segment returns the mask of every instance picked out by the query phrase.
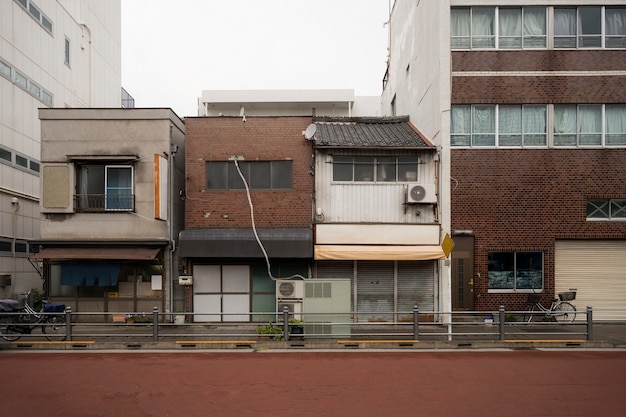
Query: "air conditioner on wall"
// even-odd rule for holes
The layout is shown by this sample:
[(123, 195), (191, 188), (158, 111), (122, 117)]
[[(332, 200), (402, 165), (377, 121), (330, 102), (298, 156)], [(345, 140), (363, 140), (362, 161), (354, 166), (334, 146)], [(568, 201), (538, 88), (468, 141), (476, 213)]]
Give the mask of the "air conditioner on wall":
[(281, 299), (302, 299), (304, 296), (304, 282), (301, 280), (276, 280), (276, 298), (280, 300)]
[(417, 184), (413, 183), (408, 185), (407, 194), (407, 203), (416, 203), (429, 204), (437, 202), (437, 198), (434, 184)]
[(302, 320), (302, 301), (291, 301), (293, 302), (285, 301), (277, 301), (277, 322), (283, 322), (283, 313), (286, 306), (289, 313), (289, 319), (293, 319)]

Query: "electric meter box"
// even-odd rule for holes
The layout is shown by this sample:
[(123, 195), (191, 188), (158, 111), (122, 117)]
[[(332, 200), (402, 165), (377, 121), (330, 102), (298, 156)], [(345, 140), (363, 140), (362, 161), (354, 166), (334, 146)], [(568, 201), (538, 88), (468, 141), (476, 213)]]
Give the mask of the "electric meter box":
[(192, 285), (193, 281), (193, 277), (191, 276), (179, 276), (179, 285), (185, 286), (189, 286)]

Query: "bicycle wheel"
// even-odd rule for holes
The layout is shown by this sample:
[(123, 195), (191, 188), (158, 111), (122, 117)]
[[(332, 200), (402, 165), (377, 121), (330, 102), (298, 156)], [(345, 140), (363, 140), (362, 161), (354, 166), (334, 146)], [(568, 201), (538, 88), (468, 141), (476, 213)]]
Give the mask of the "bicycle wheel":
[(51, 341), (61, 341), (65, 340), (67, 336), (66, 331), (66, 322), (64, 317), (54, 315), (56, 316), (49, 316), (44, 319), (42, 323), (42, 331), (47, 339)]
[(533, 304), (531, 305), (526, 306), (526, 313), (523, 317), (523, 321), (526, 322), (537, 321), (537, 315), (535, 314), (530, 313), (538, 310), (536, 304)]
[(15, 321), (17, 318), (17, 316), (7, 316), (0, 318), (0, 333), (3, 339), (10, 341), (15, 341), (21, 337), (21, 333), (17, 331), (15, 327), (16, 325)]
[(559, 302), (554, 308), (550, 314), (559, 322), (570, 323), (574, 321), (576, 316), (576, 309), (573, 305), (568, 302)]

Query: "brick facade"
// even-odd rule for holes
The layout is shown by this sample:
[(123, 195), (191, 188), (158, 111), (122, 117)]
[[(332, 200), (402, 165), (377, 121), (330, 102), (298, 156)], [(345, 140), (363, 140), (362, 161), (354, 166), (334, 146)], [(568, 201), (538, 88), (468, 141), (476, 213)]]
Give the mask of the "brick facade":
[(503, 304), (507, 309), (524, 308), (527, 294), (488, 293), (487, 255), (492, 251), (544, 251), (544, 281), (546, 302), (554, 295), (554, 248), (556, 239), (623, 239), (626, 235), (626, 222), (612, 221), (586, 221), (586, 202), (588, 198), (624, 198), (624, 185), (622, 180), (626, 177), (626, 149), (452, 149), (451, 177), (458, 181), (451, 188), (452, 230), (473, 230), (475, 234), (475, 310), (496, 310)]
[(245, 190), (227, 191), (206, 190), (206, 161), (226, 161), (230, 156), (240, 155), (249, 161), (293, 160), (293, 189), (288, 191), (251, 191), (256, 226), (260, 228), (271, 228), (310, 227), (312, 222), (312, 205), (313, 177), (310, 172), (312, 164), (312, 144), (304, 139), (302, 133), (311, 122), (311, 117), (247, 117), (245, 122), (239, 117), (186, 118), (186, 188), (185, 229), (251, 227), (250, 209)]

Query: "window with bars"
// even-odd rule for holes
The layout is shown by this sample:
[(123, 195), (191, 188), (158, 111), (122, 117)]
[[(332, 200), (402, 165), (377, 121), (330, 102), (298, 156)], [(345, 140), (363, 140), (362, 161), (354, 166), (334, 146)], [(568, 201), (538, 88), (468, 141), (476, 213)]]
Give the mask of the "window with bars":
[(626, 199), (591, 199), (587, 201), (587, 220), (626, 220)]

